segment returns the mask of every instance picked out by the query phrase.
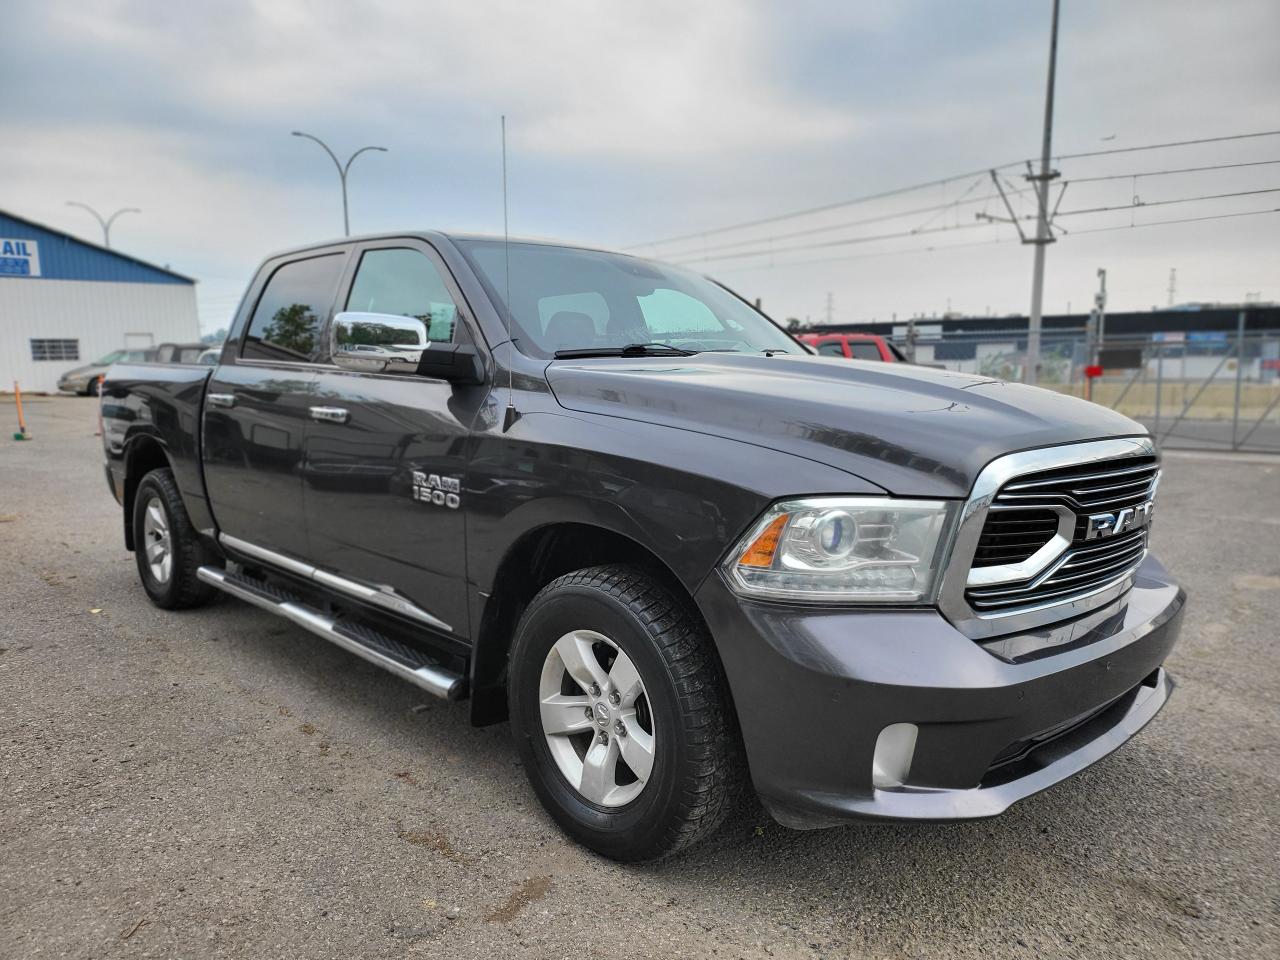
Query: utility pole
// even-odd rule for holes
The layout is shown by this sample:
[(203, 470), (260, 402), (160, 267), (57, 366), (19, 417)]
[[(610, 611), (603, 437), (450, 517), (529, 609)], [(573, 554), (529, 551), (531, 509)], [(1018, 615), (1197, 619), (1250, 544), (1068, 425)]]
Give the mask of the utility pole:
[(1036, 186), (1038, 210), (1033, 269), (1032, 300), (1029, 321), (1026, 358), (1023, 381), (1032, 384), (1036, 383), (1040, 358), (1040, 342), (1046, 246), (1054, 241), (1049, 224), (1049, 182), (1059, 175), (1050, 169), (1053, 112), (1059, 15), (1059, 0), (1053, 0), (1050, 49), (1040, 170), (1038, 174), (1028, 174), (1027, 178)]
[(344, 236), (350, 236), (347, 187), (347, 179), (349, 170), (354, 160), (362, 153), (368, 151), (388, 152), (386, 148), (378, 146), (366, 146), (359, 149), (350, 156), (344, 165), (340, 162), (335, 154), (322, 140), (310, 134), (293, 130), (292, 135), (314, 141), (323, 148), (335, 164), (340, 178), (343, 206), (344, 230)]
[(1106, 278), (1107, 274), (1105, 268), (1098, 268), (1097, 273), (1099, 281), (1099, 288), (1094, 298), (1097, 329), (1097, 336), (1096, 349), (1093, 362), (1097, 364), (1100, 360), (1105, 338), (1106, 306), (1107, 299), (1106, 286)]
[(142, 213), (139, 208), (121, 208), (105, 219), (92, 207), (84, 203), (73, 201), (66, 201), (67, 205), (84, 209), (91, 213), (99, 223), (103, 231), (104, 247), (110, 249), (110, 229), (115, 220), (124, 213)]
[(1168, 302), (1167, 306), (1170, 308), (1174, 307), (1176, 294), (1176, 268), (1171, 268), (1170, 273), (1168, 291)]

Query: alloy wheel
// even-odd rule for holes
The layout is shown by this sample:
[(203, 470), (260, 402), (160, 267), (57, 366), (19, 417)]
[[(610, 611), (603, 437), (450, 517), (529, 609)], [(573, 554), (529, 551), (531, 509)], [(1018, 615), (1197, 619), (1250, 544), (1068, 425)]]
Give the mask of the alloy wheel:
[(640, 796), (653, 771), (656, 733), (645, 685), (632, 661), (613, 640), (595, 631), (582, 629), (563, 634), (546, 654), (540, 680), (539, 697), (542, 728), (550, 753), (567, 782), (587, 801), (605, 807), (622, 807)]

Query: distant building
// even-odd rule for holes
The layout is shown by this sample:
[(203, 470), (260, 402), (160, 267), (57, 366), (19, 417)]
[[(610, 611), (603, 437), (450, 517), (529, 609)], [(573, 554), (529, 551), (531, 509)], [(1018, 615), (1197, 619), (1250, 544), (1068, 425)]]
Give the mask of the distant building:
[(164, 342), (198, 342), (199, 334), (195, 280), (0, 210), (0, 390), (10, 390), (17, 380), (24, 391), (55, 393), (60, 374), (122, 348), (149, 348)]
[[(1180, 374), (1234, 379), (1235, 363), (1219, 362), (1225, 354), (1234, 351), (1243, 312), (1245, 377), (1271, 382), (1280, 374), (1280, 305), (1250, 303), (1235, 305), (1196, 304), (1148, 311), (1106, 313), (1103, 366), (1110, 374), (1176, 359)], [(1024, 315), (978, 316), (949, 315), (914, 319), (915, 355), (918, 362), (944, 365), (953, 370), (1019, 379), (1027, 347), (1028, 318)], [(1046, 381), (1074, 382), (1083, 376), (1083, 366), (1093, 363), (1088, 314), (1044, 316), (1042, 323), (1041, 376)], [(909, 325), (904, 321), (812, 325), (800, 332), (864, 332), (884, 335), (903, 347), (908, 341)]]

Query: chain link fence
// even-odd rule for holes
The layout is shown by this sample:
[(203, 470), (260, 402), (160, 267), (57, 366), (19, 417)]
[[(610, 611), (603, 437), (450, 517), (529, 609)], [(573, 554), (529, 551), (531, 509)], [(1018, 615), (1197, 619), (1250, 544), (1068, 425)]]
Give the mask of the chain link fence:
[[(1039, 385), (1106, 406), (1142, 422), (1165, 448), (1280, 453), (1280, 331), (1161, 334), (1143, 338), (1107, 336), (1099, 352), (1103, 375), (1090, 379), (1085, 372), (1094, 362), (1095, 348), (1086, 329), (1055, 331), (1042, 333)], [(993, 331), (947, 335), (937, 339), (918, 339), (915, 345), (915, 361), (1010, 380), (1021, 380), (1026, 357), (1026, 335)], [(900, 340), (897, 344), (906, 352), (910, 346)]]

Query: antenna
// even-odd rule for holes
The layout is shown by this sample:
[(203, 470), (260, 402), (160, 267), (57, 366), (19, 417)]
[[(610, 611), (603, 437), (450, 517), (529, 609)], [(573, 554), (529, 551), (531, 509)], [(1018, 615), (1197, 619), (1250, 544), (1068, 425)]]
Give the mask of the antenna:
[[(505, 308), (506, 331), (508, 335), (508, 353), (514, 353), (511, 313), (509, 239), (506, 139), (505, 128), (505, 115), (501, 115), (502, 192), (503, 204)], [(519, 416), (513, 402), (513, 364), (508, 362), (508, 402), (504, 416), (503, 432), (509, 430)]]

